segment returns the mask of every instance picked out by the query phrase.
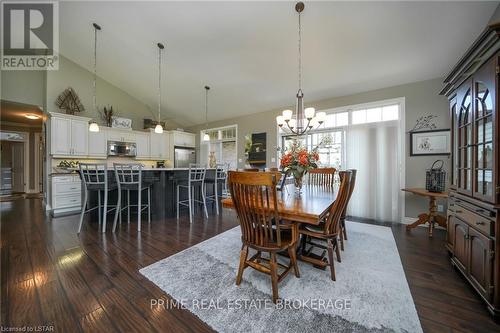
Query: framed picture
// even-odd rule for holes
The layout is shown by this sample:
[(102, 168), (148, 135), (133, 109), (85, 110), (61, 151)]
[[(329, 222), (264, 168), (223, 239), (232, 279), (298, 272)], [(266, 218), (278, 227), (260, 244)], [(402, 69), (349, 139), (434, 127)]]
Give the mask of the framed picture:
[(442, 129), (440, 130), (410, 132), (410, 156), (444, 155), (450, 154), (450, 149), (451, 145), (450, 138), (450, 129)]
[(113, 116), (112, 117), (112, 128), (127, 129), (132, 129), (132, 121), (131, 119)]

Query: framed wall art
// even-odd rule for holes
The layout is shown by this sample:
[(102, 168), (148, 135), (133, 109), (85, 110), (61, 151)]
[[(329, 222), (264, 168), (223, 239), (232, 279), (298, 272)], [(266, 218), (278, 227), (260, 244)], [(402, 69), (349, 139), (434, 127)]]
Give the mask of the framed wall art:
[(422, 131), (414, 132), (410, 132), (410, 156), (417, 156), (440, 155), (449, 155), (451, 143), (450, 138), (450, 129), (442, 129), (440, 130)]

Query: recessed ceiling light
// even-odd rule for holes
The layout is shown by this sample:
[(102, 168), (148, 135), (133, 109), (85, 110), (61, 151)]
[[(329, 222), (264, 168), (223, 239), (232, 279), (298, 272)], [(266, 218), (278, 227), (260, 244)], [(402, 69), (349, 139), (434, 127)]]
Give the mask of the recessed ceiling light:
[(34, 120), (42, 118), (40, 116), (33, 114), (26, 114), (25, 116), (26, 118)]

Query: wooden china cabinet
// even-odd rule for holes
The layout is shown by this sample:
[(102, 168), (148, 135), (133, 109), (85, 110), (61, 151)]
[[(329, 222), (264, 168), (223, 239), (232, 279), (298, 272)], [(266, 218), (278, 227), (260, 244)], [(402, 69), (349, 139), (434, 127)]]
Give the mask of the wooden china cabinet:
[(486, 302), (489, 310), (496, 319), (500, 319), (500, 118), (498, 110), (499, 102), (500, 40), (500, 23), (487, 27), (445, 79), (442, 94), (449, 98), (451, 122), (452, 158), (451, 182), (449, 196), (447, 248), (450, 253), (452, 263), (470, 283)]

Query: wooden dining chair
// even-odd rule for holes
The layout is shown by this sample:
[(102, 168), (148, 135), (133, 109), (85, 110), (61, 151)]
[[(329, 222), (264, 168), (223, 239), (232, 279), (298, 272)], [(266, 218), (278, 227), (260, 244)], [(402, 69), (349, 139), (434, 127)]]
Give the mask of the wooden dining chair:
[[(313, 265), (323, 267), (330, 266), (331, 278), (334, 282), (336, 280), (333, 253), (335, 250), (337, 258), (340, 262), (340, 254), (338, 244), (338, 240), (340, 232), (340, 220), (343, 212), (347, 204), (349, 194), (350, 180), (350, 171), (339, 171), (341, 181), (336, 200), (330, 207), (327, 219), (325, 223), (318, 225), (305, 225), (300, 228), (299, 232), (302, 236), (302, 245), (300, 259)], [(329, 261), (325, 262), (322, 257), (315, 256), (311, 251), (315, 247), (327, 250)], [(317, 240), (324, 240), (327, 244), (326, 246), (318, 243)], [(305, 238), (313, 239), (307, 243)], [(306, 244), (311, 245), (306, 251)]]
[(351, 173), (350, 178), (350, 182), (349, 193), (346, 206), (341, 217), (341, 226), (340, 224), (341, 231), (339, 239), (340, 241), (341, 250), (344, 251), (344, 240), (347, 240), (346, 226), (345, 225), (347, 207), (348, 207), (352, 194), (353, 193), (356, 181), (356, 176), (357, 170), (355, 169), (348, 169)]
[(320, 185), (333, 186), (334, 184), (334, 178), (336, 170), (335, 168), (315, 168), (317, 169), (312, 169), (308, 171), (308, 184), (311, 185)]
[[(300, 277), (295, 250), (298, 239), (298, 231), (297, 224), (285, 224), (281, 222), (278, 215), (276, 186), (278, 178), (276, 173), (258, 172), (260, 173), (229, 171), (228, 182), (231, 195), (239, 220), (242, 234), (242, 249), (240, 255), (240, 262), (236, 280), (237, 285), (241, 284), (243, 272), (247, 267), (251, 267), (259, 271), (270, 275), (272, 284), (272, 299), (275, 304), (278, 297), (278, 283), (284, 279), (293, 267), (296, 277)], [(276, 256), (280, 251), (287, 251), (291, 261), (288, 266), (278, 263)], [(248, 260), (249, 248), (258, 251)], [(262, 257), (262, 252), (270, 253), (270, 259)], [(283, 270), (280, 274), (278, 268)]]

